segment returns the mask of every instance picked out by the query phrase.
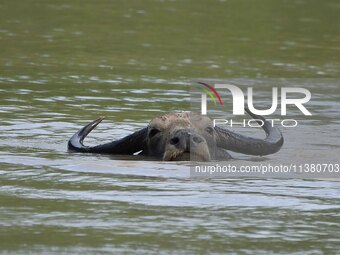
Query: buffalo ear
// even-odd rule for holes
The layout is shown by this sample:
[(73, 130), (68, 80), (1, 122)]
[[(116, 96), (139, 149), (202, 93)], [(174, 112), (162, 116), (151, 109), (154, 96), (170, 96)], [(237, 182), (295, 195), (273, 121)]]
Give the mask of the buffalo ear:
[(82, 152), (97, 153), (117, 154), (126, 155), (131, 155), (139, 151), (146, 149), (147, 145), (146, 140), (147, 132), (148, 128), (146, 127), (131, 134), (123, 138), (114, 141), (99, 145), (95, 146), (84, 146), (83, 141), (86, 137), (104, 118), (100, 118), (85, 126), (72, 136), (68, 143), (68, 149), (72, 151)]

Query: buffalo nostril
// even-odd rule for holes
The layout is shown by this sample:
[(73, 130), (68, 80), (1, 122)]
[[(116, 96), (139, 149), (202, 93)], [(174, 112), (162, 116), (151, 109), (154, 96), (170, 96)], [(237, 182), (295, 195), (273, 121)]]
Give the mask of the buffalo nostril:
[(203, 142), (203, 139), (197, 136), (194, 136), (193, 139), (194, 142), (198, 144), (199, 143)]
[(175, 137), (170, 140), (170, 144), (175, 145), (179, 143), (179, 138), (177, 137)]

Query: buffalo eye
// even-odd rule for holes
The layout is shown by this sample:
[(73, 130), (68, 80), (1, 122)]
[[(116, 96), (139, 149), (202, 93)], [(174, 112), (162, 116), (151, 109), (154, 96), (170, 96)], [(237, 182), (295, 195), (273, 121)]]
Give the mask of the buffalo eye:
[(208, 133), (212, 135), (214, 131), (215, 130), (211, 127), (207, 127), (206, 130)]
[(152, 129), (151, 129), (149, 133), (149, 137), (151, 138), (160, 132), (161, 131), (155, 128), (154, 128)]

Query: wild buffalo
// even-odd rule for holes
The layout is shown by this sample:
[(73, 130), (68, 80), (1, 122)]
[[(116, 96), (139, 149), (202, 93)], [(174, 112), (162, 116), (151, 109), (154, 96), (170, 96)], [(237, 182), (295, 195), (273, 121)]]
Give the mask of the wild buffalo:
[(152, 119), (148, 126), (133, 133), (123, 138), (104, 144), (90, 147), (83, 144), (85, 138), (104, 118), (100, 118), (87, 125), (72, 136), (68, 143), (68, 149), (72, 151), (92, 153), (96, 153), (124, 155), (133, 155), (139, 152), (138, 154), (166, 161), (199, 161), (224, 160), (232, 158), (226, 150), (245, 154), (262, 156), (274, 153), (280, 150), (283, 144), (283, 136), (279, 130), (261, 116), (258, 116), (245, 109), (252, 118), (261, 120), (265, 123), (262, 127), (266, 133), (266, 139), (261, 139), (253, 138), (238, 134), (220, 127), (214, 127), (210, 118), (194, 113), (190, 112), (168, 113)]
[(219, 127), (214, 127), (212, 121), (208, 117), (190, 112), (168, 113), (155, 118), (146, 127), (131, 134), (123, 138), (107, 143), (95, 146), (86, 146), (82, 143), (85, 138), (103, 119), (102, 117), (85, 126), (72, 136), (68, 143), (68, 149), (72, 151), (94, 153), (100, 153), (122, 155), (132, 155), (136, 154), (155, 158), (166, 161), (199, 161), (224, 160), (232, 158), (226, 150), (234, 151), (245, 154), (262, 156), (274, 153), (280, 150), (283, 144), (283, 138), (280, 130), (273, 126), (261, 116), (257, 116), (246, 109), (249, 115), (255, 119), (261, 119), (264, 123), (263, 128), (266, 133), (266, 139), (260, 139), (248, 137)]

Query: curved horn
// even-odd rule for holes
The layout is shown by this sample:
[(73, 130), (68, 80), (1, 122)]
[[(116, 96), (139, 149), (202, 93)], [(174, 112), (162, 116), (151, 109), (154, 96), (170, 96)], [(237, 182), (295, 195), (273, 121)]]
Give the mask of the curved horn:
[(147, 128), (144, 128), (136, 132), (118, 140), (103, 144), (91, 147), (83, 145), (83, 141), (86, 137), (104, 118), (99, 118), (84, 127), (72, 136), (68, 143), (68, 149), (72, 151), (82, 152), (97, 153), (122, 154), (129, 155), (142, 150), (146, 147), (145, 139), (147, 132)]
[(222, 148), (233, 151), (245, 154), (256, 155), (266, 155), (274, 153), (280, 150), (283, 144), (284, 140), (282, 135), (279, 129), (275, 127), (272, 127), (271, 123), (267, 121), (264, 117), (256, 115), (249, 111), (249, 109), (245, 109), (248, 114), (254, 119), (259, 119), (258, 123), (261, 125), (263, 120), (264, 124), (262, 127), (266, 133), (266, 137), (264, 140), (245, 136), (223, 129), (219, 127), (215, 127), (216, 132), (217, 130), (218, 138), (217, 145)]

